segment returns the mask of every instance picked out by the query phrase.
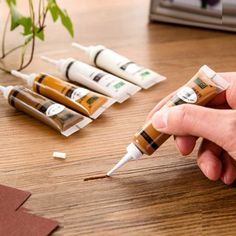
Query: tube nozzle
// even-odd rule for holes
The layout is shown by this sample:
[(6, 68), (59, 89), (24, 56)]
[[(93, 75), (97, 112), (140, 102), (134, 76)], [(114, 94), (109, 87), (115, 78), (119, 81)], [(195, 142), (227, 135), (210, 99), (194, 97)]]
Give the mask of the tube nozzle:
[(16, 70), (11, 70), (11, 74), (26, 81), (27, 83), (30, 78), (30, 76), (26, 74), (24, 74)]
[(106, 175), (109, 176), (111, 176), (114, 172), (125, 164), (132, 159), (133, 159), (132, 156), (131, 157), (129, 153), (128, 153), (113, 167), (109, 172), (108, 171)]
[(139, 159), (143, 154), (133, 143), (132, 143), (127, 146), (127, 154), (112, 168), (108, 173), (107, 171), (107, 176), (111, 176), (114, 172), (128, 162), (128, 161), (133, 160)]
[(6, 87), (0, 85), (0, 90), (2, 93), (3, 95), (6, 89)]
[(55, 60), (45, 56), (41, 56), (41, 59), (52, 64), (57, 65), (58, 65), (58, 60)]
[(78, 48), (87, 53), (88, 52), (88, 48), (80, 44), (74, 42), (73, 44), (72, 42), (72, 46)]
[(2, 86), (0, 84), (0, 90), (5, 98), (7, 99), (10, 92), (13, 88), (13, 86), (6, 86), (8, 87)]

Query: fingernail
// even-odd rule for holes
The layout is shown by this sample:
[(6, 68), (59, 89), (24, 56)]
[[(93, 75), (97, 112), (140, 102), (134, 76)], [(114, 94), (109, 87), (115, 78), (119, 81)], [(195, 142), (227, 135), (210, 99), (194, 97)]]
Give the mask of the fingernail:
[(234, 181), (235, 180), (231, 177), (227, 175), (225, 175), (224, 174), (223, 179), (222, 181), (226, 184), (229, 185), (233, 183)]
[(162, 109), (158, 111), (153, 115), (152, 122), (152, 123), (156, 129), (162, 129), (167, 127), (168, 120), (169, 110), (170, 109)]
[(200, 168), (206, 177), (210, 177), (208, 176), (209, 170), (209, 166), (203, 163), (201, 163), (199, 164)]
[(229, 180), (227, 176), (228, 175), (224, 175), (223, 177), (223, 181), (225, 184), (229, 184)]

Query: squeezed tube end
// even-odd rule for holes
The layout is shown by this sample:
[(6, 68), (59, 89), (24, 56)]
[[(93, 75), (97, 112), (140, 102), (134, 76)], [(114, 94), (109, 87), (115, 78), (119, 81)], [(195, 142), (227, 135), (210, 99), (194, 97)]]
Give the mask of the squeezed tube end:
[(210, 78), (213, 78), (216, 74), (216, 72), (211, 69), (211, 68), (206, 65), (204, 65), (199, 69), (202, 71)]

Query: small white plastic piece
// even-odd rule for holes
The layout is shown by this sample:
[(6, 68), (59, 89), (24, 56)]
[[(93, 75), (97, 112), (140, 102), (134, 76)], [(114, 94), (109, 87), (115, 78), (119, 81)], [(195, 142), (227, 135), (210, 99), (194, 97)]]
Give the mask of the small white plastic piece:
[(15, 70), (11, 70), (11, 74), (19, 78), (24, 80), (25, 81), (26, 81), (29, 86), (33, 86), (33, 82), (34, 80), (38, 75), (34, 73), (28, 75)]
[(66, 153), (60, 152), (53, 152), (53, 157), (56, 158), (62, 159), (66, 159)]
[(141, 151), (132, 143), (128, 145), (127, 150), (127, 154), (105, 175), (110, 176), (117, 170), (129, 161), (131, 160), (135, 160), (140, 158), (143, 155)]

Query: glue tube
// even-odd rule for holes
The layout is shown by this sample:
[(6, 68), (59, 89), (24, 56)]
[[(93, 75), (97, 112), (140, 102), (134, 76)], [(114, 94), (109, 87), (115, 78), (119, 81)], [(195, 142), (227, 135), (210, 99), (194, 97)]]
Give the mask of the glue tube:
[(100, 45), (86, 47), (76, 43), (72, 43), (72, 47), (73, 46), (80, 49), (85, 52), (89, 59), (91, 63), (92, 63), (96, 66), (109, 72), (124, 79), (129, 81), (145, 89), (147, 89), (156, 84), (166, 79), (165, 77), (149, 69), (140, 66), (123, 56), (122, 56), (115, 52)]
[(73, 111), (58, 103), (56, 103), (22, 86), (8, 86), (6, 87), (0, 86), (0, 90), (3, 94), (6, 99), (8, 99), (9, 104), (19, 110), (39, 120), (55, 129), (65, 136), (68, 136), (79, 130), (85, 126), (93, 120), (84, 116)]
[(63, 59), (59, 60), (54, 60), (44, 56), (40, 57), (46, 61), (52, 64), (56, 65), (57, 68), (69, 81), (78, 83), (91, 89), (111, 97), (115, 99), (120, 103), (124, 102), (126, 100), (133, 95), (138, 92), (141, 88), (122, 79), (107, 73), (94, 67), (84, 63), (76, 60), (72, 58)]
[(12, 70), (11, 72), (13, 75), (26, 81), (31, 88), (36, 92), (51, 99), (64, 105), (74, 110), (92, 118), (95, 119), (105, 111), (109, 107), (115, 102), (115, 100), (81, 87), (76, 86), (72, 84), (55, 77), (43, 73), (39, 74), (33, 74), (35, 73), (29, 75), (18, 72), (19, 71)]
[[(228, 82), (221, 77), (208, 67), (209, 66), (203, 65), (193, 78), (176, 92), (170, 100), (166, 103), (162, 109), (167, 109), (170, 107), (186, 103), (199, 105), (204, 106), (218, 94), (223, 91), (226, 90), (229, 85)], [(127, 153), (107, 174), (107, 176), (111, 176), (113, 172), (122, 166), (130, 160), (134, 159), (138, 159), (144, 154), (148, 155), (152, 155), (170, 136), (169, 134), (165, 134), (158, 131), (152, 126), (152, 122), (148, 121), (142, 128), (140, 128), (134, 136), (131, 144), (127, 148)]]

